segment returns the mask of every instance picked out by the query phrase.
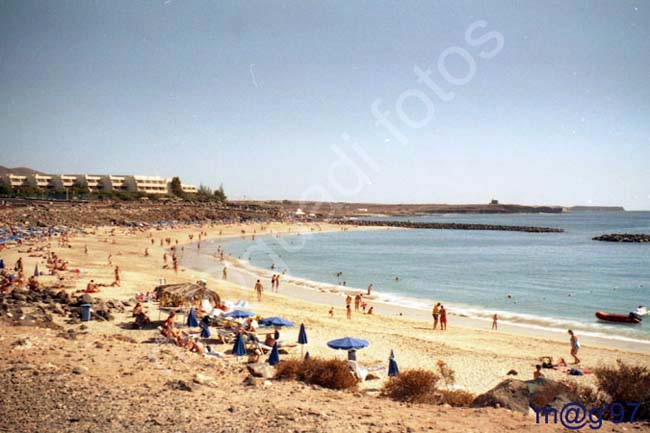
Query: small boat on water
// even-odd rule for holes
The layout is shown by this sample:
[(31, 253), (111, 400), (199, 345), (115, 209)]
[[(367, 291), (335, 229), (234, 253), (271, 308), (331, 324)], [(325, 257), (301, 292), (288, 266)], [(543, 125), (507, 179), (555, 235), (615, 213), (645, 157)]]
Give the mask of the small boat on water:
[(599, 311), (594, 314), (600, 320), (610, 322), (619, 323), (638, 324), (641, 322), (641, 318), (637, 315), (633, 313), (629, 313), (628, 315), (620, 314), (616, 314), (604, 312)]

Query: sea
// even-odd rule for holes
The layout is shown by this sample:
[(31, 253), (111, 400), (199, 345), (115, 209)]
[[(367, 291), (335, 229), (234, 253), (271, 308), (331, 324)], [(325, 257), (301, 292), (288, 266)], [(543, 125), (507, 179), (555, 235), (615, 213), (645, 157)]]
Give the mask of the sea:
[[(529, 233), (496, 231), (426, 230), (428, 229), (348, 231), (282, 235), (230, 240), (221, 244), (226, 252), (248, 265), (268, 270), (272, 267), (279, 273), (284, 271), (293, 278), (311, 282), (310, 286), (359, 288), (363, 292), (371, 283), (377, 300), (430, 311), (433, 302), (443, 302), (451, 314), (488, 320), (495, 312), (502, 321), (524, 326), (555, 330), (576, 329), (585, 335), (602, 336), (650, 345), (650, 315), (639, 325), (602, 323), (593, 315), (597, 311), (627, 314), (641, 305), (650, 306), (650, 244), (598, 242), (591, 238), (606, 233), (650, 233), (650, 212), (609, 211), (553, 214), (463, 215), (441, 215), (386, 219), (420, 222), (450, 222), (554, 227), (565, 229), (563, 233)], [(215, 254), (216, 244), (203, 246), (202, 254)]]

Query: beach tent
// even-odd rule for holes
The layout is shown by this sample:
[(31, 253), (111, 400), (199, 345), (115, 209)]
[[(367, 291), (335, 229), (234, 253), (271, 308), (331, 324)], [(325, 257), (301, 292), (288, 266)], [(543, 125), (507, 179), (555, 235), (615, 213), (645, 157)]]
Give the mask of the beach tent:
[(259, 320), (259, 324), (262, 326), (285, 327), (284, 326), (288, 327), (292, 327), (294, 325), (293, 322), (291, 322), (285, 319), (278, 317), (271, 317), (267, 318), (263, 318)]
[(279, 357), (278, 344), (279, 343), (275, 342), (271, 351), (270, 355), (268, 359), (268, 363), (272, 366), (278, 364), (280, 360)]
[(156, 296), (160, 301), (160, 306), (180, 306), (186, 304), (192, 304), (196, 302), (201, 302), (206, 298), (214, 306), (221, 304), (221, 298), (217, 292), (208, 288), (204, 284), (186, 283), (182, 284), (169, 284), (157, 286), (154, 290)]

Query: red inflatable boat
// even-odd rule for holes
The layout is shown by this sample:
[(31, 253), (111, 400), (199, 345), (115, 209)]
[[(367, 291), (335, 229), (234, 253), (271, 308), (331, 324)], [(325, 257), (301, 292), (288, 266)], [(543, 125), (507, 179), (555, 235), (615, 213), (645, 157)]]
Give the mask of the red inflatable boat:
[(620, 314), (616, 314), (604, 312), (596, 312), (595, 315), (598, 319), (605, 321), (619, 323), (637, 324), (641, 322), (641, 318), (631, 313), (627, 315)]

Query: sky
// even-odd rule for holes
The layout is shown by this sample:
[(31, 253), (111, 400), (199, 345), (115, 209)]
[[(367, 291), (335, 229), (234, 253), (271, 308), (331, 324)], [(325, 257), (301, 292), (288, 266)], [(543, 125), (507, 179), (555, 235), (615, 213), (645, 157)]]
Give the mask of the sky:
[(289, 199), (397, 203), (484, 203), (494, 198), (507, 203), (558, 205), (622, 205), (629, 209), (650, 209), (650, 3), (642, 1), (303, 1), (201, 1), (197, 0), (101, 1), (54, 1), (0, 0), (0, 166), (28, 166), (48, 173), (131, 174), (180, 176), (183, 182), (224, 188), (232, 199)]

